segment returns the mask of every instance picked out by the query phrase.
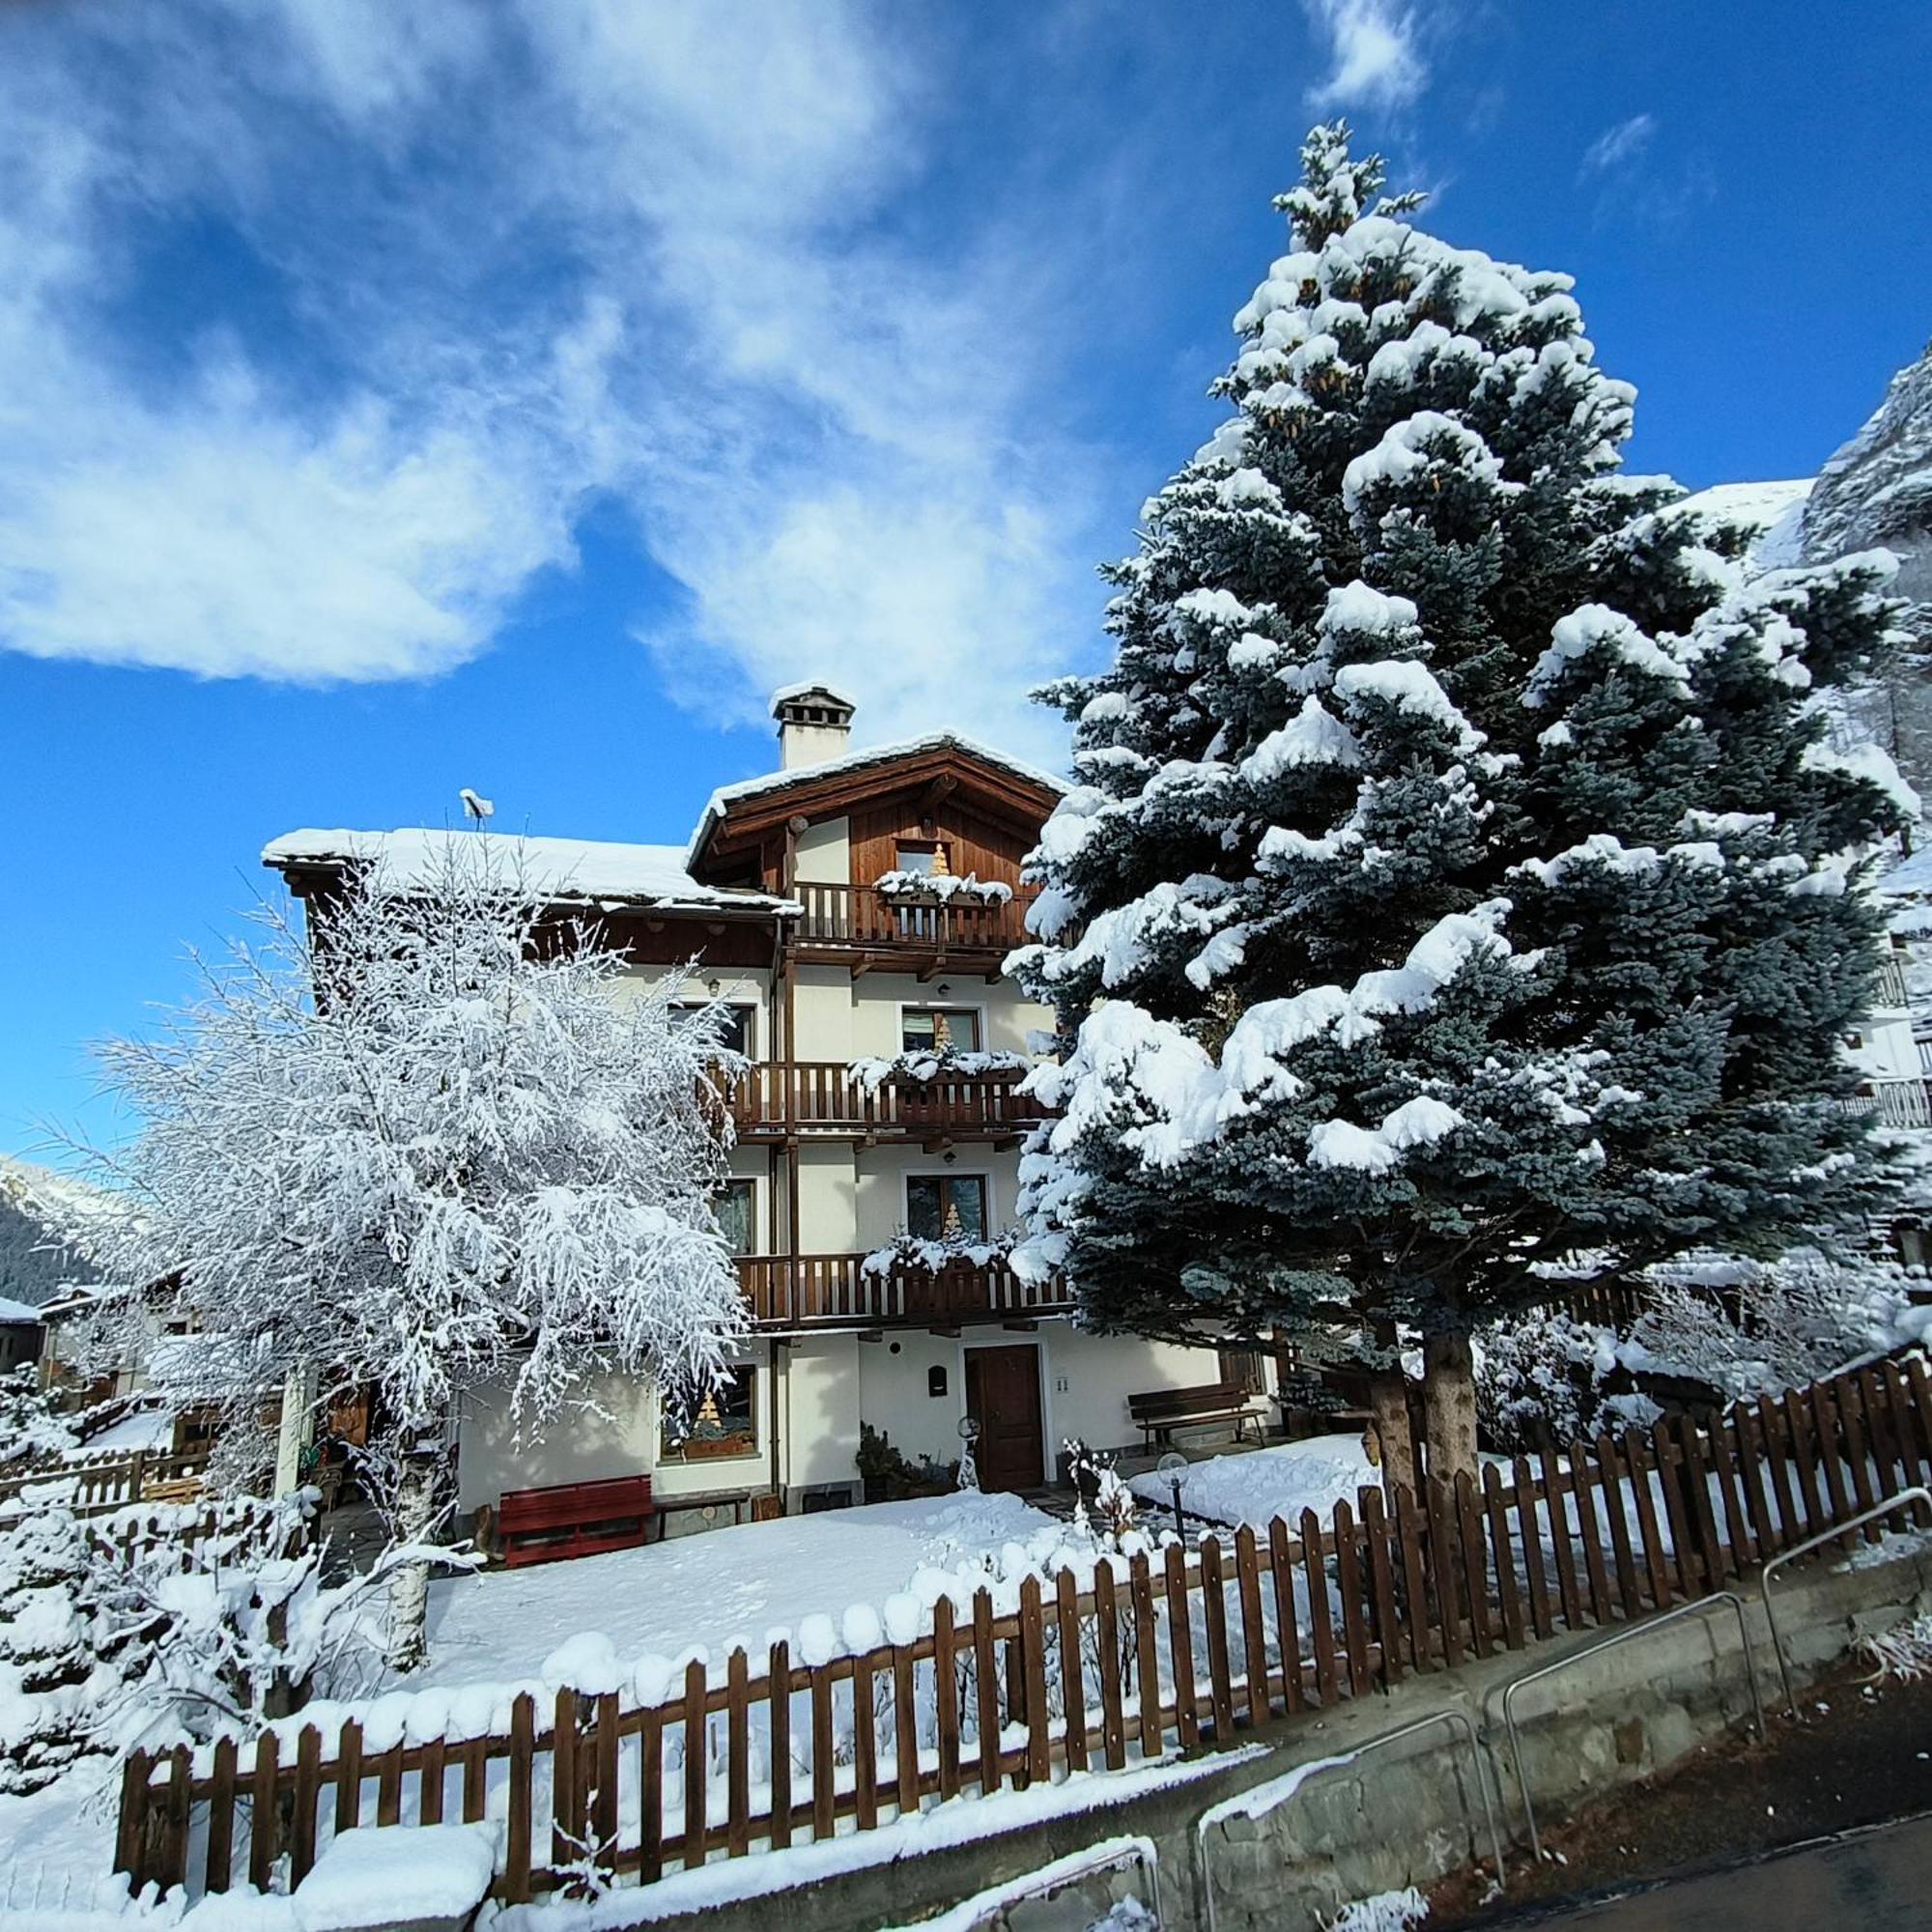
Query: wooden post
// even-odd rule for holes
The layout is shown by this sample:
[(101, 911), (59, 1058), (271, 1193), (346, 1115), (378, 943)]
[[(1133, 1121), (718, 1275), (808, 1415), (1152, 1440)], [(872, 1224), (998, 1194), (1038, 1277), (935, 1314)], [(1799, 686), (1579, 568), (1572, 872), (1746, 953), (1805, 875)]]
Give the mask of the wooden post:
[(707, 1813), (709, 1761), (708, 1689), (705, 1663), (695, 1658), (687, 1663), (684, 1699), (684, 1733), (685, 1737), (683, 1862), (686, 1869), (696, 1869), (706, 1862), (708, 1848), (708, 1826)]
[(257, 1746), (251, 1788), (249, 1861), (249, 1880), (258, 1891), (266, 1892), (271, 1889), (274, 1868), (279, 1853), (279, 1815), (277, 1782), (278, 1763), (278, 1741), (271, 1730), (261, 1735)]
[(237, 1787), (237, 1747), (234, 1738), (223, 1736), (214, 1745), (204, 1868), (204, 1890), (209, 1893), (225, 1892), (231, 1885)]
[[(936, 1788), (941, 1801), (957, 1796), (960, 1790), (961, 1720), (958, 1705), (957, 1656), (953, 1607), (950, 1598), (942, 1595), (934, 1605), (935, 1735), (937, 1761)], [(1075, 1671), (1079, 1668), (1076, 1649)]]
[(1097, 1672), (1101, 1696), (1103, 1748), (1108, 1769), (1122, 1769), (1125, 1764), (1124, 1730), (1117, 1605), (1111, 1563), (1103, 1557), (1096, 1565), (1094, 1587), (1096, 1615)]
[[(1057, 1577), (1055, 1615), (1059, 1649), (1065, 1756), (1069, 1770), (1085, 1771), (1089, 1764), (1084, 1677), (1077, 1590), (1071, 1571), (1063, 1569)], [(1147, 1688), (1144, 1683), (1142, 1692), (1145, 1705)]]
[[(651, 1883), (663, 1874), (664, 1813), (664, 1752), (662, 1706), (653, 1705), (642, 1711), (639, 1737), (639, 1872), (641, 1883)], [(775, 1727), (774, 1827), (776, 1834), (779, 1806), (776, 1795), (780, 1788), (776, 1755), (777, 1732)]]
[(1183, 1747), (1197, 1744), (1200, 1737), (1196, 1685), (1193, 1665), (1190, 1595), (1187, 1587), (1185, 1555), (1179, 1544), (1169, 1544), (1165, 1555), (1165, 1585), (1170, 1651), (1175, 1676), (1178, 1730)]
[(1045, 1633), (1038, 1578), (1029, 1575), (1021, 1583), (1019, 1613), (1020, 1645), (1028, 1735), (1026, 1772), (1028, 1786), (1047, 1783), (1051, 1773), (1051, 1747), (1045, 1673)]
[(990, 1593), (982, 1588), (975, 1596), (973, 1624), (980, 1795), (986, 1796), (999, 1789), (1002, 1781), (1000, 1691), (997, 1680), (993, 1627), (994, 1619)]
[(894, 1691), (894, 1753), (896, 1786), (896, 1807), (901, 1818), (916, 1814), (920, 1807), (919, 1733), (916, 1681), (917, 1662), (916, 1647), (910, 1643), (895, 1646), (893, 1653)]
[(1364, 1595), (1357, 1553), (1355, 1526), (1352, 1512), (1345, 1499), (1336, 1500), (1331, 1515), (1337, 1572), (1337, 1593), (1341, 1607), (1350, 1695), (1364, 1695), (1370, 1689)]
[(1269, 1717), (1268, 1672), (1256, 1542), (1253, 1529), (1244, 1524), (1236, 1529), (1235, 1541), (1236, 1577), (1243, 1648), (1243, 1671), (1246, 1687), (1246, 1715), (1249, 1727), (1261, 1727)]
[(1225, 1582), (1220, 1544), (1211, 1534), (1204, 1539), (1201, 1548), (1202, 1588), (1211, 1704), (1217, 1745), (1226, 1745), (1233, 1736), (1232, 1686), (1226, 1612)]
[(533, 1696), (524, 1691), (512, 1703), (506, 1818), (506, 1848), (502, 1890), (506, 1902), (517, 1903), (529, 1900), (532, 1855), (535, 1711)]
[(1312, 1510), (1303, 1510), (1300, 1520), (1300, 1540), (1309, 1602), (1310, 1642), (1314, 1657), (1319, 1698), (1323, 1708), (1332, 1708), (1339, 1697), (1333, 1623), (1320, 1520)]
[[(750, 1702), (748, 1660), (742, 1647), (732, 1649), (727, 1663), (726, 1742), (727, 1804), (727, 1856), (735, 1858), (747, 1855), (750, 1849)], [(614, 1735), (614, 1704), (612, 1714)]]
[(1285, 1715), (1304, 1709), (1305, 1699), (1301, 1671), (1300, 1639), (1295, 1605), (1292, 1534), (1286, 1520), (1276, 1516), (1269, 1524), (1269, 1558), (1281, 1665)]

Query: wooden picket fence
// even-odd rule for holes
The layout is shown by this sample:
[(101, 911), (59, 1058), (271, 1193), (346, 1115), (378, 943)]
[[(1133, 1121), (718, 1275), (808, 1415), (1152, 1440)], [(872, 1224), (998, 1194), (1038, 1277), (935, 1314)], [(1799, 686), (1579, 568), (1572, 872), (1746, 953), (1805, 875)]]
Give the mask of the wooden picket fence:
[[(203, 1475), (210, 1456), (206, 1447), (185, 1451), (106, 1449), (8, 1471), (0, 1480), (0, 1502), (11, 1501), (27, 1492), (54, 1484), (71, 1485), (66, 1505), (75, 1516), (88, 1517), (111, 1513), (146, 1499), (145, 1492), (156, 1484), (174, 1484)], [(6, 1527), (5, 1515), (0, 1515), (0, 1532)]]
[(368, 1747), (355, 1721), (331, 1740), (304, 1727), (287, 1763), (272, 1732), (252, 1746), (133, 1754), (125, 1767), (115, 1858), (129, 1882), (218, 1892), (244, 1879), (264, 1889), (298, 1885), (329, 1836), (353, 1825), (500, 1819), (504, 1837), (494, 1895), (510, 1902), (582, 1885), (589, 1871), (646, 1884), (672, 1869), (878, 1827), (936, 1802), (1049, 1782), (1074, 1771), (1122, 1769), (1175, 1748), (1217, 1747), (1424, 1673), (1572, 1632), (1635, 1619), (1720, 1589), (1777, 1551), (1932, 1475), (1932, 1387), (1922, 1356), (1908, 1353), (1699, 1422), (1687, 1416), (1466, 1476), (1337, 1503), (1325, 1527), (1315, 1516), (1095, 1566), (1091, 1585), (1027, 1577), (1003, 1614), (983, 1589), (967, 1616), (942, 1598), (916, 1639), (808, 1665), (780, 1642), (755, 1665), (737, 1650), (721, 1684), (694, 1661), (677, 1696), (639, 1709), (564, 1690), (543, 1713), (528, 1693), (515, 1699), (507, 1734)]

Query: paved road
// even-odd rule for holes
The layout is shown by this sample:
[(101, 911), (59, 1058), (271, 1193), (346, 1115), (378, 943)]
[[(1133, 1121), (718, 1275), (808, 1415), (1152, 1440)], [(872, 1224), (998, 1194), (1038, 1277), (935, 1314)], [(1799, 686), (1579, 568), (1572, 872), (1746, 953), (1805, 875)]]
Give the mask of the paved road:
[(1932, 1925), (1932, 1813), (1861, 1831), (1735, 1867), (1518, 1921), (1524, 1925), (1588, 1927), (1590, 1932), (1782, 1932), (1782, 1928), (1804, 1928), (1804, 1932), (1918, 1932)]

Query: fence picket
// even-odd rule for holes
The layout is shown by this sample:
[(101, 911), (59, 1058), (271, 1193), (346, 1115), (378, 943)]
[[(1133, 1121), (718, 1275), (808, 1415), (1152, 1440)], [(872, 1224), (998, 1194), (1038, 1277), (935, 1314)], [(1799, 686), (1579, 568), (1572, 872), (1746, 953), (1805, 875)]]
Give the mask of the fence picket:
[(1467, 1471), (1458, 1471), (1453, 1484), (1453, 1503), (1468, 1598), (1472, 1645), (1478, 1659), (1491, 1656), (1493, 1646), (1489, 1599), (1487, 1555), (1473, 1480)]
[(1337, 1499), (1331, 1514), (1332, 1535), (1336, 1558), (1337, 1595), (1342, 1612), (1343, 1634), (1350, 1695), (1364, 1695), (1369, 1689), (1368, 1638), (1363, 1589), (1353, 1516), (1346, 1499)]
[(1417, 1672), (1433, 1668), (1434, 1653), (1429, 1587), (1423, 1557), (1422, 1537), (1417, 1520), (1416, 1492), (1406, 1484), (1397, 1484), (1393, 1492), (1396, 1528), (1401, 1553), (1401, 1567), (1410, 1644), (1410, 1660)]
[[(575, 1861), (584, 1850), (584, 1814), (580, 1780), (582, 1767), (579, 1746), (579, 1696), (573, 1687), (559, 1687), (554, 1700), (552, 1738), (552, 1821), (551, 1864), (558, 1869)], [(387, 1784), (386, 1767), (382, 1788)]]
[(289, 1859), (291, 1887), (298, 1886), (314, 1864), (317, 1846), (317, 1812), (321, 1782), (322, 1737), (316, 1725), (304, 1725), (298, 1734), (292, 1813), (289, 1823)]
[(875, 1828), (878, 1822), (878, 1782), (874, 1693), (876, 1651), (852, 1659), (853, 1738), (855, 1817), (861, 1831)]
[(958, 1703), (957, 1656), (953, 1607), (950, 1599), (942, 1594), (934, 1607), (935, 1717), (938, 1795), (942, 1801), (958, 1796), (961, 1784), (961, 1726)]
[(271, 1889), (273, 1871), (279, 1853), (279, 1807), (276, 1798), (276, 1776), (278, 1765), (278, 1743), (275, 1733), (268, 1731), (258, 1740), (251, 1791), (249, 1880), (258, 1891), (266, 1892)]
[(1390, 1548), (1391, 1526), (1386, 1516), (1381, 1489), (1367, 1485), (1359, 1491), (1367, 1551), (1375, 1634), (1383, 1685), (1393, 1688), (1403, 1677), (1402, 1650), (1404, 1639), (1396, 1608)]
[(1097, 1672), (1101, 1697), (1103, 1751), (1108, 1769), (1120, 1769), (1125, 1765), (1124, 1726), (1117, 1610), (1112, 1565), (1103, 1557), (1095, 1567), (1094, 1589), (1096, 1616)]
[(1671, 1600), (1668, 1561), (1661, 1536), (1646, 1438), (1640, 1432), (1633, 1430), (1622, 1439), (1643, 1551), (1649, 1593), (1653, 1606), (1659, 1610), (1669, 1606)]
[(894, 1706), (894, 1759), (895, 1777), (895, 1804), (901, 1818), (919, 1810), (919, 1781), (918, 1702), (916, 1692), (916, 1653), (913, 1644), (895, 1645), (893, 1655)]
[(1440, 1477), (1431, 1476), (1426, 1482), (1427, 1538), (1427, 1560), (1445, 1662), (1450, 1668), (1460, 1667), (1463, 1657), (1463, 1622), (1457, 1572), (1456, 1543), (1447, 1492)]
[(979, 1779), (982, 1797), (998, 1790), (1002, 1781), (1000, 1692), (995, 1673), (994, 1620), (990, 1593), (983, 1589), (976, 1593), (973, 1621), (973, 1639), (978, 1708), (977, 1717), (980, 1756)]
[(1338, 1676), (1331, 1605), (1320, 1523), (1313, 1510), (1303, 1510), (1300, 1520), (1300, 1544), (1308, 1593), (1309, 1639), (1313, 1654), (1319, 1700), (1323, 1708), (1332, 1708), (1339, 1699)]
[(230, 1888), (233, 1855), (236, 1792), (237, 1747), (233, 1738), (224, 1736), (216, 1742), (213, 1755), (212, 1779), (204, 1867), (204, 1890), (210, 1893), (225, 1892)]
[(1598, 1484), (1602, 1498), (1604, 1519), (1607, 1527), (1621, 1610), (1626, 1619), (1640, 1615), (1642, 1607), (1624, 1496), (1623, 1468), (1614, 1441), (1607, 1434), (1599, 1435), (1593, 1451)]
[(1525, 1640), (1523, 1615), (1515, 1559), (1512, 1552), (1506, 1498), (1497, 1466), (1492, 1463), (1483, 1465), (1483, 1498), (1489, 1537), (1496, 1577), (1499, 1611), (1505, 1647), (1512, 1650), (1522, 1648)]
[(769, 1780), (770, 1795), (768, 1833), (774, 1848), (784, 1848), (791, 1843), (791, 1757), (790, 1725), (792, 1689), (788, 1642), (782, 1639), (773, 1643), (768, 1654), (767, 1676)]
[(1170, 1544), (1165, 1556), (1166, 1600), (1170, 1653), (1175, 1678), (1178, 1732), (1184, 1747), (1199, 1742), (1198, 1699), (1192, 1654), (1191, 1614), (1184, 1555), (1179, 1545)]
[(1301, 1647), (1296, 1614), (1291, 1530), (1285, 1520), (1277, 1518), (1271, 1521), (1269, 1531), (1269, 1566), (1272, 1577), (1278, 1648), (1280, 1657), (1285, 1713), (1292, 1715), (1304, 1709), (1305, 1699), (1301, 1666)]
[(1233, 1734), (1232, 1676), (1227, 1630), (1225, 1579), (1219, 1540), (1209, 1534), (1201, 1544), (1202, 1592), (1215, 1743), (1226, 1744)]
[(709, 1739), (707, 1672), (704, 1662), (694, 1658), (687, 1663), (683, 1703), (684, 1726), (684, 1807), (682, 1853), (685, 1869), (694, 1869), (706, 1863), (708, 1849)]
[[(1070, 1570), (1062, 1569), (1056, 1582), (1056, 1632), (1058, 1636), (1065, 1756), (1069, 1770), (1082, 1771), (1088, 1769), (1089, 1757), (1084, 1690), (1084, 1675), (1077, 1587)], [(1144, 1712), (1151, 1696), (1149, 1684), (1144, 1681), (1142, 1690)], [(1151, 1700), (1158, 1709), (1158, 1698), (1156, 1686)]]
[(1129, 1562), (1129, 1584), (1135, 1623), (1136, 1670), (1140, 1738), (1143, 1753), (1151, 1758), (1162, 1755), (1164, 1731), (1155, 1625), (1155, 1607), (1151, 1567), (1146, 1552), (1137, 1552)]
[[(647, 1707), (639, 1732), (639, 1867), (642, 1880), (649, 1884), (663, 1874), (664, 1774), (663, 1716), (659, 1706)], [(789, 1804), (785, 1805), (781, 1828), (775, 1813), (773, 1841), (777, 1842), (781, 1828), (789, 1841)]]
[(1020, 1592), (1020, 1641), (1025, 1695), (1025, 1716), (1028, 1734), (1025, 1774), (1029, 1786), (1047, 1783), (1051, 1775), (1050, 1720), (1047, 1705), (1045, 1660), (1046, 1641), (1039, 1582), (1035, 1576), (1024, 1577)]
[(535, 1705), (530, 1693), (523, 1692), (512, 1703), (505, 1864), (502, 1886), (504, 1899), (513, 1903), (527, 1901), (531, 1889)]
[[(743, 1648), (733, 1648), (727, 1661), (726, 1714), (727, 1820), (726, 1829), (727, 1857), (745, 1856), (750, 1851), (750, 1705), (748, 1658)], [(598, 1719), (600, 1747), (604, 1730), (604, 1712), (600, 1703)], [(613, 1739), (615, 1707), (611, 1711)], [(614, 1837), (614, 1817), (611, 1836)]]
[(1553, 1631), (1544, 1561), (1542, 1524), (1537, 1503), (1537, 1494), (1527, 1459), (1519, 1453), (1512, 1462), (1513, 1486), (1518, 1536), (1521, 1544), (1530, 1627), (1538, 1640), (1548, 1638)]

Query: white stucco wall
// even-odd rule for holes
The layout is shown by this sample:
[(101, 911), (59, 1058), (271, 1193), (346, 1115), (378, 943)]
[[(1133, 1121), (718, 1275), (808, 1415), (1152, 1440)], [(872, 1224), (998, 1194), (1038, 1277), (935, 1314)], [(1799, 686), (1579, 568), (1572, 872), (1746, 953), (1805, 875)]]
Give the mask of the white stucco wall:
[(785, 1482), (791, 1490), (821, 1483), (857, 1482), (856, 1455), (859, 1441), (860, 1399), (860, 1344), (853, 1334), (810, 1337), (781, 1350), (780, 1428)]
[(795, 851), (795, 875), (801, 882), (842, 885), (850, 884), (849, 820), (843, 818), (821, 820), (810, 826), (798, 836)]

